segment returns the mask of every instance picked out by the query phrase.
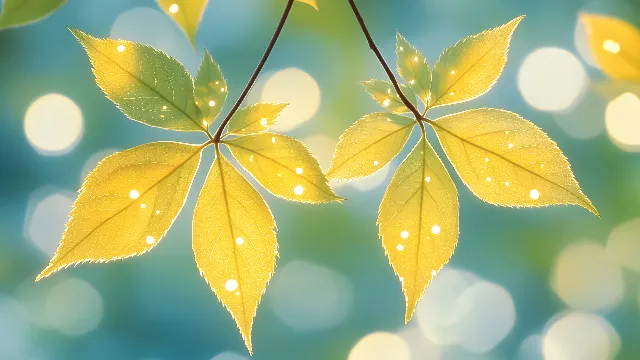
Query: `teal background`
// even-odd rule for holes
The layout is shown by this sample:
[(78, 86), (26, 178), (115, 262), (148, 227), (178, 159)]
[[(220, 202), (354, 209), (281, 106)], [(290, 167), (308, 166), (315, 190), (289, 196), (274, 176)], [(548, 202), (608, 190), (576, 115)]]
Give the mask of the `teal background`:
[[(95, 84), (86, 55), (65, 26), (76, 28), (95, 36), (107, 37), (117, 15), (136, 7), (158, 8), (152, 0), (71, 1), (46, 20), (26, 27), (0, 31), (0, 245), (0, 305), (10, 301), (29, 312), (28, 300), (45, 296), (51, 287), (69, 277), (78, 278), (90, 284), (102, 297), (102, 316), (96, 328), (80, 336), (69, 336), (32, 321), (33, 314), (21, 316), (13, 306), (0, 315), (0, 338), (13, 339), (18, 324), (25, 329), (20, 352), (4, 353), (7, 359), (209, 359), (228, 350), (249, 357), (231, 318), (200, 277), (190, 249), (191, 217), (198, 191), (192, 191), (184, 210), (160, 246), (143, 256), (103, 265), (88, 264), (68, 270), (36, 284), (32, 281), (49, 260), (24, 234), (31, 198), (49, 190), (73, 192), (80, 187), (81, 169), (90, 155), (108, 148), (124, 149), (156, 140), (203, 141), (203, 136), (159, 130), (126, 119)], [(488, 353), (475, 354), (453, 345), (443, 347), (438, 359), (527, 359), (520, 350), (523, 339), (540, 332), (554, 315), (570, 309), (549, 286), (554, 260), (566, 246), (585, 238), (605, 246), (613, 227), (640, 216), (640, 157), (617, 147), (604, 132), (587, 140), (574, 139), (560, 128), (551, 114), (538, 111), (525, 103), (517, 89), (516, 74), (526, 55), (542, 46), (557, 46), (575, 53), (574, 32), (579, 11), (590, 10), (614, 14), (638, 25), (640, 7), (634, 1), (586, 3), (580, 0), (488, 1), (454, 0), (359, 0), (358, 5), (388, 63), (394, 64), (395, 32), (399, 31), (434, 63), (439, 53), (462, 37), (496, 26), (522, 14), (528, 15), (515, 33), (506, 70), (492, 91), (471, 103), (436, 110), (442, 114), (473, 107), (491, 106), (511, 110), (534, 122), (554, 139), (571, 162), (575, 176), (602, 216), (600, 220), (581, 208), (564, 206), (539, 209), (514, 209), (495, 207), (476, 199), (452, 172), (460, 195), (460, 241), (449, 266), (465, 270), (507, 289), (516, 308), (516, 323), (505, 338)], [(376, 225), (377, 209), (392, 171), (382, 185), (366, 192), (343, 186), (336, 191), (349, 199), (345, 204), (309, 205), (288, 202), (263, 192), (277, 220), (280, 256), (272, 286), (278, 286), (278, 270), (298, 259), (330, 269), (348, 281), (340, 298), (349, 301), (343, 319), (327, 328), (299, 331), (287, 325), (273, 308), (278, 295), (268, 288), (255, 320), (253, 341), (256, 359), (345, 359), (360, 338), (374, 331), (398, 332), (404, 329), (404, 298), (381, 247)], [(265, 69), (266, 73), (290, 67), (301, 68), (315, 78), (323, 94), (319, 112), (310, 120), (287, 134), (300, 138), (321, 134), (335, 139), (360, 116), (378, 110), (358, 82), (385, 76), (366, 44), (346, 0), (320, 0), (320, 12), (297, 2)], [(179, 41), (166, 47), (194, 74), (204, 47), (209, 49), (227, 77), (229, 93), (224, 115), (245, 85), (271, 36), (285, 0), (211, 1), (199, 31), (196, 55), (172, 23), (166, 25)], [(61, 156), (42, 156), (26, 140), (23, 124), (26, 109), (37, 97), (54, 92), (70, 97), (83, 111), (85, 133), (73, 151)], [(596, 311), (619, 333), (621, 346), (617, 359), (640, 359), (639, 273), (623, 269), (624, 295), (614, 308)], [(193, 188), (199, 190), (213, 154), (208, 150)], [(586, 67), (593, 82), (606, 79), (598, 70)], [(595, 108), (592, 114), (604, 113), (604, 108)], [(407, 150), (392, 165), (397, 166)]]

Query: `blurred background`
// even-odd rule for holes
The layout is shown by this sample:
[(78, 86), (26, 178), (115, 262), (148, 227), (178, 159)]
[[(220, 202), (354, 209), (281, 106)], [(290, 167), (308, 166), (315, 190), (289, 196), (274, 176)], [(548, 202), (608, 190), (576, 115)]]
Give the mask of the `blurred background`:
[[(640, 84), (611, 82), (598, 70), (577, 15), (583, 11), (613, 15), (639, 26), (640, 4), (636, 1), (534, 0), (359, 0), (358, 5), (388, 63), (394, 64), (396, 30), (423, 51), (432, 66), (443, 49), (468, 35), (503, 24), (517, 16), (527, 14), (514, 36), (505, 73), (490, 93), (467, 104), (436, 109), (433, 116), (486, 105), (515, 111), (539, 126), (557, 142), (571, 162), (574, 173), (602, 216), (600, 220), (581, 208), (564, 206), (539, 209), (512, 209), (495, 207), (477, 200), (452, 172), (460, 194), (461, 237), (452, 261), (435, 277), (410, 324), (404, 325), (404, 298), (377, 236), (377, 209), (392, 174), (411, 146), (389, 166), (370, 178), (347, 184), (335, 184), (337, 193), (349, 199), (344, 204), (306, 205), (279, 200), (261, 189), (277, 220), (280, 256), (275, 274), (259, 308), (253, 336), (255, 359), (444, 360), (640, 360), (640, 155)], [(180, 60), (194, 76), (205, 46), (224, 70), (230, 94), (226, 114), (255, 67), (283, 10), (285, 0), (211, 0), (198, 33), (197, 50), (152, 0), (72, 0), (43, 22), (0, 32), (0, 282), (0, 359), (188, 359), (241, 360), (249, 358), (233, 321), (199, 275), (191, 250), (191, 218), (198, 191), (192, 191), (184, 210), (160, 246), (143, 256), (105, 265), (88, 264), (64, 271), (36, 284), (34, 279), (56, 250), (71, 205), (85, 175), (107, 154), (154, 140), (204, 141), (203, 136), (160, 130), (126, 119), (96, 86), (86, 54), (65, 26), (77, 28), (94, 36), (120, 38), (151, 44)], [(315, 153), (326, 170), (339, 135), (359, 117), (379, 109), (358, 82), (385, 76), (366, 44), (346, 0), (319, 0), (320, 12), (298, 2), (249, 100), (285, 101), (291, 103), (275, 130), (300, 138)], [(199, 190), (213, 155), (209, 150), (193, 186)]]

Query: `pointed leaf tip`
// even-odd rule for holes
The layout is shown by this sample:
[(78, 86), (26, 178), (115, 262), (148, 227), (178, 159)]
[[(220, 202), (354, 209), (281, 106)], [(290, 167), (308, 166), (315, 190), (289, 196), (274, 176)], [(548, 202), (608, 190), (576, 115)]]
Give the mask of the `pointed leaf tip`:
[(303, 3), (307, 4), (311, 6), (317, 11), (319, 10), (317, 2), (317, 0), (296, 0), (298, 1), (302, 3)]

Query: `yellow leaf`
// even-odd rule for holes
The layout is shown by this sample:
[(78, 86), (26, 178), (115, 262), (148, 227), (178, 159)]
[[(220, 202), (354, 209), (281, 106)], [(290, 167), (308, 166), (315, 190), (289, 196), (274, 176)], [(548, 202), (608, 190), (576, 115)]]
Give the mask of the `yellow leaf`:
[(229, 311), (236, 322), (250, 354), (252, 351), (251, 336), (252, 326), (259, 302), (274, 271), (277, 252), (277, 245), (275, 233), (275, 221), (268, 207), (260, 195), (234, 167), (218, 151), (196, 205), (193, 221), (193, 248), (198, 268), (218, 298)]
[(142, 145), (107, 157), (88, 175), (73, 206), (66, 228), (59, 246), (49, 265), (38, 275), (37, 281), (63, 268), (85, 262), (105, 262), (142, 254), (148, 251), (158, 243), (170, 227), (183, 206), (199, 164), (202, 146), (171, 142), (156, 142)]
[(598, 215), (597, 211), (590, 201), (582, 192), (570, 168), (570, 164), (555, 143), (535, 125), (516, 114), (504, 110), (494, 109), (475, 109), (443, 117), (432, 123), (446, 153), (463, 181), (477, 197), (492, 204), (513, 207), (535, 207), (562, 204), (574, 204), (579, 205)]
[(591, 49), (595, 57), (603, 72), (612, 78), (622, 80), (640, 80), (640, 30), (632, 25), (620, 19), (602, 15), (590, 14), (582, 14), (579, 19), (586, 25)]
[(160, 7), (181, 29), (187, 36), (194, 47), (197, 30), (207, 6), (208, 0), (157, 0)]
[(194, 83), (195, 87), (195, 96), (196, 102), (203, 116), (203, 121), (207, 121), (205, 127), (210, 126), (219, 114), (226, 100), (228, 92), (226, 81), (218, 64), (214, 61), (209, 52), (205, 49), (204, 55)]
[(506, 63), (511, 36), (523, 17), (523, 15), (501, 26), (463, 39), (453, 46), (446, 49), (441, 55), (434, 67), (432, 82), (430, 107), (435, 107), (468, 101), (478, 97), (490, 90), (501, 74)]
[(399, 74), (422, 102), (426, 105), (428, 104), (431, 82), (431, 70), (424, 55), (415, 47), (406, 40), (401, 34), (397, 33), (396, 38), (396, 49), (397, 61), (396, 59), (397, 69)]
[(317, 4), (317, 0), (296, 0), (302, 3), (305, 3), (311, 6), (316, 10), (318, 10), (319, 9)]
[(327, 178), (322, 171), (316, 159), (302, 143), (297, 140), (287, 136), (270, 133), (263, 133), (254, 135), (248, 135), (225, 141), (235, 159), (266, 189), (274, 195), (290, 200), (311, 203), (323, 203), (340, 200), (328, 184)]
[[(380, 105), (387, 110), (393, 113), (409, 113), (410, 111), (404, 104), (395, 90), (392, 83), (388, 81), (378, 80), (370, 80), (366, 81), (363, 81), (362, 84), (369, 95)], [(415, 95), (411, 89), (407, 85), (399, 84), (401, 90), (405, 96), (411, 103), (415, 105)]]
[(406, 302), (405, 322), (410, 321), (417, 304), (422, 297), (426, 288), (436, 274), (449, 260), (453, 253), (457, 243), (459, 233), (458, 218), (458, 201), (456, 188), (442, 162), (423, 136), (411, 152), (399, 167), (384, 195), (379, 211), (378, 223), (384, 249), (396, 274), (400, 279)]
[(131, 119), (151, 126), (182, 131), (201, 131), (204, 127), (198, 118), (194, 95), (194, 87), (192, 78), (178, 61), (147, 45), (121, 40), (95, 38), (75, 29), (70, 30), (85, 49), (91, 61), (97, 84), (111, 101), (115, 103), (124, 114)]
[(356, 122), (342, 135), (334, 153), (331, 166), (326, 175), (331, 179), (347, 181), (371, 175), (386, 165), (402, 150), (408, 139), (416, 122), (415, 120), (404, 116), (381, 112), (367, 115)]
[(228, 132), (232, 134), (243, 135), (263, 132), (275, 124), (277, 118), (287, 105), (283, 103), (267, 103), (261, 102), (241, 109), (236, 112), (231, 119), (228, 126)]

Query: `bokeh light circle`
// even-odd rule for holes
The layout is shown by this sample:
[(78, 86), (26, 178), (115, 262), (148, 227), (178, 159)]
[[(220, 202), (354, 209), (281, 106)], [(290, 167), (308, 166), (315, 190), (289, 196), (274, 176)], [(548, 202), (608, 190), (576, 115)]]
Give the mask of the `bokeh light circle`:
[(608, 255), (604, 247), (596, 243), (585, 241), (580, 241), (566, 247), (555, 260), (551, 273), (551, 288), (566, 304), (573, 308), (583, 310), (590, 310), (608, 309), (617, 305), (622, 298), (624, 291), (624, 284), (621, 269)]
[(411, 352), (409, 346), (403, 338), (394, 334), (386, 332), (375, 332), (365, 336), (356, 343), (349, 353), (348, 360), (411, 360)]
[(24, 120), (24, 130), (27, 138), (30, 143), (40, 154), (47, 155), (62, 155), (71, 151), (79, 141), (83, 133), (83, 118), (82, 113), (78, 105), (66, 96), (54, 93), (50, 93), (40, 97), (30, 104), (26, 112)]
[(46, 317), (45, 323), (49, 327), (55, 329), (68, 336), (77, 336), (85, 334), (95, 329), (101, 321), (103, 314), (103, 301), (101, 296), (93, 286), (83, 280), (72, 278), (64, 280), (53, 287), (46, 297), (44, 304), (44, 313)]
[(564, 49), (552, 47), (536, 49), (526, 57), (519, 70), (517, 81), (519, 90), (526, 102), (533, 107), (539, 110), (551, 112), (560, 112), (571, 108), (581, 96), (586, 88), (588, 80), (584, 67), (575, 55)]
[(66, 224), (69, 218), (68, 214), (71, 210), (75, 195), (71, 192), (41, 190), (35, 192), (30, 197), (27, 209), (27, 215), (25, 221), (25, 235), (45, 256), (50, 257), (54, 254), (60, 240), (65, 229)]
[(267, 102), (273, 102), (288, 103), (289, 105), (283, 110), (276, 123), (272, 128), (274, 131), (285, 132), (292, 130), (313, 117), (320, 108), (321, 96), (320, 88), (314, 78), (303, 70), (296, 68), (288, 68), (273, 73), (266, 81), (262, 89), (261, 100)]
[(28, 337), (29, 327), (29, 317), (25, 308), (17, 301), (8, 297), (0, 296), (0, 359), (21, 359), (25, 357), (24, 352), (27, 350), (29, 341)]
[(640, 218), (635, 218), (619, 225), (614, 228), (609, 235), (607, 245), (607, 251), (615, 261), (619, 264), (640, 273)]
[(223, 352), (213, 357), (211, 360), (248, 360), (248, 358), (233, 352)]
[(296, 260), (281, 267), (272, 280), (268, 294), (273, 309), (278, 317), (291, 328), (300, 331), (309, 331), (332, 328), (343, 322), (351, 309), (353, 298), (353, 291), (349, 280), (342, 274), (330, 268), (304, 261)]
[(615, 358), (620, 348), (620, 338), (614, 328), (602, 317), (587, 313), (572, 312), (553, 318), (543, 336), (542, 349), (545, 360), (611, 360)]
[(606, 108), (605, 117), (605, 123), (607, 131), (611, 139), (622, 149), (628, 151), (640, 151), (640, 98), (632, 93), (626, 92), (610, 101)]

